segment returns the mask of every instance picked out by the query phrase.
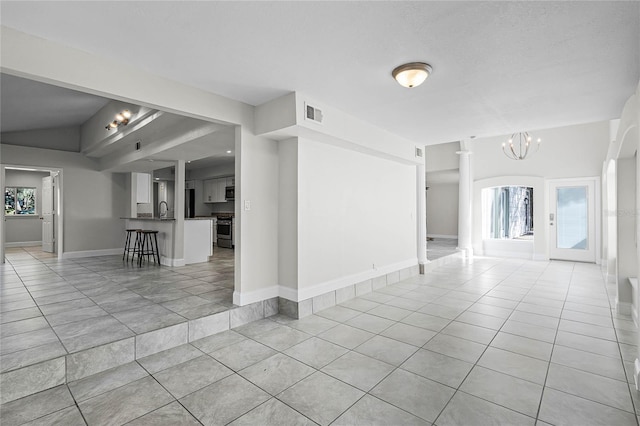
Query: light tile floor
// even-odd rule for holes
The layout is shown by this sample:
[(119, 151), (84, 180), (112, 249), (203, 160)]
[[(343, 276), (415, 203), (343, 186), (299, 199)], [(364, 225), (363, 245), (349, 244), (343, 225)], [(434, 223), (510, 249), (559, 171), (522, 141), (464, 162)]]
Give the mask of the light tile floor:
[(37, 248), (7, 248), (6, 263), (0, 267), (0, 374), (26, 366), (168, 326), (227, 310), (232, 307), (233, 279), (233, 250), (216, 248), (211, 262), (177, 268), (160, 267), (154, 264), (144, 264), (142, 268), (130, 262), (123, 262), (122, 255), (62, 260)]
[(571, 424), (637, 425), (638, 400), (631, 374), (637, 351), (636, 329), (629, 317), (618, 316), (611, 310), (610, 299), (614, 296), (604, 283), (598, 265), (563, 262), (535, 262), (484, 258), (469, 265), (459, 260), (427, 273), (378, 290), (298, 321), (277, 315), (141, 359), (136, 362), (5, 404), (0, 411), (3, 425), (32, 424), (86, 424), (180, 425), (217, 424), (254, 425), (371, 424), (390, 425)]
[(458, 239), (434, 238), (427, 242), (427, 260), (434, 260), (457, 253), (458, 253), (457, 249)]

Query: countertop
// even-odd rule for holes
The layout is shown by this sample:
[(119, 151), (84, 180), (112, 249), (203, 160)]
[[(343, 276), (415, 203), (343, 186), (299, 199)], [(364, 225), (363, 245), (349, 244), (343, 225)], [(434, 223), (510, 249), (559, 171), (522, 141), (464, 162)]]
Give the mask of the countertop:
[(144, 217), (121, 217), (120, 219), (136, 220), (145, 221), (159, 221), (157, 222), (163, 221), (161, 222), (170, 221), (175, 221), (175, 218), (164, 218)]

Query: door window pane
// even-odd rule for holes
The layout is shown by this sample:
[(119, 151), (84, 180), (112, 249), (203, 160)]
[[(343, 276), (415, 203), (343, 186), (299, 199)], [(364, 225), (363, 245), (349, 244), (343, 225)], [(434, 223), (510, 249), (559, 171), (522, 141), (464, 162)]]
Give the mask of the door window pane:
[(557, 248), (564, 249), (571, 249), (586, 250), (588, 247), (588, 199), (587, 186), (583, 187), (569, 187), (557, 188)]

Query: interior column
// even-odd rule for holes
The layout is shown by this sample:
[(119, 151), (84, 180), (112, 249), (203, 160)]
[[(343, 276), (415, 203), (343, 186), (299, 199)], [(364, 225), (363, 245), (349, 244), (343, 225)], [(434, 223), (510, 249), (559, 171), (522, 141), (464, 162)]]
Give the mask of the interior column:
[(184, 265), (184, 210), (185, 188), (185, 160), (177, 160), (175, 167), (174, 198), (174, 217), (175, 221), (174, 226), (173, 253), (174, 260), (180, 264), (173, 266), (180, 266)]
[(426, 171), (424, 163), (416, 166), (417, 190), (417, 254), (420, 272), (422, 274), (424, 274), (424, 265), (428, 263), (427, 256), (427, 236), (426, 213)]
[(470, 259), (473, 255), (471, 234), (472, 230), (472, 213), (471, 209), (472, 201), (472, 186), (471, 163), (470, 157), (472, 153), (467, 149), (465, 141), (461, 141), (461, 151), (456, 152), (459, 156), (459, 182), (458, 237), (458, 250), (463, 252), (465, 258)]

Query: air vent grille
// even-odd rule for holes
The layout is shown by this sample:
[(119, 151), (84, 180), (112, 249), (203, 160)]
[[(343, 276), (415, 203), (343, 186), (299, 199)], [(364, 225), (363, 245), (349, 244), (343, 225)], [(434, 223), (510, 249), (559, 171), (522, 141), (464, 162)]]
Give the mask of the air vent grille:
[(305, 119), (310, 120), (321, 124), (323, 120), (323, 114), (321, 110), (310, 105), (306, 104), (305, 105)]
[(415, 156), (418, 157), (423, 157), (423, 150), (420, 148), (416, 147), (415, 150)]
[(141, 149), (141, 141), (139, 140), (137, 141), (136, 141), (135, 145), (135, 149), (136, 151)]

